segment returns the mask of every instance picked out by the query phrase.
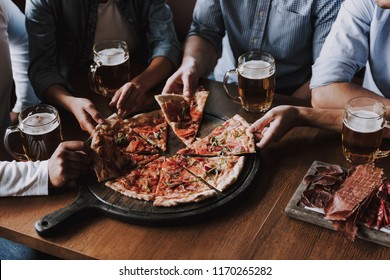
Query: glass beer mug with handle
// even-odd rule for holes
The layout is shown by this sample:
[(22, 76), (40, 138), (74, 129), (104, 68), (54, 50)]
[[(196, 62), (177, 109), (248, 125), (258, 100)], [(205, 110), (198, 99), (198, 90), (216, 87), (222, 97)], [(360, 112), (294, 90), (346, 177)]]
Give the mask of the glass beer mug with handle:
[[(28, 107), (20, 113), (18, 117), (19, 123), (15, 126), (8, 127), (4, 137), (4, 146), (8, 153), (15, 159), (21, 161), (26, 161), (30, 160), (32, 161), (49, 159), (50, 157), (63, 139), (60, 121), (60, 117), (57, 110), (52, 105), (41, 104)], [(13, 150), (15, 147), (10, 147), (10, 135), (17, 132), (20, 134), (24, 155)]]
[(90, 66), (89, 77), (89, 84), (93, 92), (110, 97), (114, 96), (115, 92), (126, 83), (130, 81), (130, 67), (128, 47), (126, 42), (118, 40), (107, 40), (96, 43), (93, 47), (93, 55), (94, 63)]
[(342, 130), (342, 148), (345, 158), (354, 165), (370, 163), (379, 158), (387, 157), (390, 153), (390, 151), (381, 151), (380, 148), (382, 141), (384, 127), (388, 127), (386, 120), (386, 108), (383, 103), (373, 98), (365, 97), (357, 97), (348, 101), (345, 106)]
[[(238, 59), (238, 68), (230, 70), (225, 73), (223, 84), (225, 91), (229, 98), (235, 102), (241, 104), (244, 110), (250, 112), (265, 112), (271, 107), (275, 90), (275, 61), (272, 55), (265, 52), (254, 51), (241, 55)], [(238, 74), (238, 89), (239, 97), (232, 95), (227, 88), (227, 84), (229, 77), (234, 74)]]

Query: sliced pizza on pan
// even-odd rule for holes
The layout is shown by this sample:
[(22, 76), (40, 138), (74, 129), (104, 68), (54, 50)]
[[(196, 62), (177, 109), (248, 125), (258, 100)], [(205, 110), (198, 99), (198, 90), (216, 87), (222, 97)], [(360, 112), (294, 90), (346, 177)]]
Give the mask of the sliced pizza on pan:
[(159, 180), (161, 167), (165, 159), (164, 155), (154, 160), (144, 165), (140, 165), (136, 168), (132, 170), (127, 174), (123, 176), (106, 182), (105, 185), (122, 194), (134, 198), (149, 201), (154, 200), (156, 190)]
[(248, 131), (249, 125), (240, 115), (236, 115), (231, 119), (230, 119), (223, 124), (215, 128), (210, 134), (203, 138), (197, 140), (187, 147), (178, 151), (178, 154), (194, 155), (213, 156), (242, 155), (256, 152), (254, 137), (252, 133)]
[(201, 179), (193, 175), (184, 168), (179, 161), (177, 161), (175, 157), (171, 157), (164, 162), (161, 169), (160, 179), (156, 190), (155, 199), (153, 205), (156, 206), (163, 206), (167, 207), (174, 206), (185, 203), (197, 202), (216, 195), (217, 193), (213, 190)]
[(202, 179), (212, 186), (220, 191), (223, 191), (236, 182), (244, 166), (245, 158), (244, 156), (222, 156), (218, 157), (183, 157), (183, 166), (194, 175)]
[(165, 152), (167, 148), (167, 123), (163, 114), (161, 110), (157, 110), (147, 113), (142, 113), (132, 117), (124, 120), (124, 125), (131, 127), (134, 131), (136, 133), (151, 145)]
[(203, 114), (204, 107), (208, 97), (209, 91), (198, 91), (191, 98), (178, 94), (155, 95), (155, 98), (160, 106), (168, 123), (171, 127), (174, 133), (187, 145), (191, 144), (195, 139), (199, 129)]

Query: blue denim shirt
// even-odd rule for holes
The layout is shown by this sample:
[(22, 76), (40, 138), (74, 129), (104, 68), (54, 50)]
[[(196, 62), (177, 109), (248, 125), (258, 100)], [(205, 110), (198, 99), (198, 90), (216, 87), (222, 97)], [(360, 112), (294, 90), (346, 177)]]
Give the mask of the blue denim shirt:
[[(43, 100), (48, 87), (58, 83), (71, 92), (73, 90), (66, 80), (70, 69), (81, 65), (91, 58), (93, 39), (95, 30), (98, 4), (98, 0), (27, 0), (26, 5), (26, 23), (30, 44), (30, 59), (29, 76), (37, 95)], [(146, 64), (157, 55), (166, 57), (177, 67), (181, 59), (181, 46), (177, 39), (172, 20), (172, 14), (165, 0), (116, 0), (118, 8), (138, 37), (138, 43), (137, 50), (130, 56), (139, 64)]]
[(243, 53), (254, 50), (260, 50), (265, 51), (273, 55), (276, 61), (276, 76), (277, 88), (294, 88), (298, 87), (311, 78), (311, 67), (320, 52), (322, 46), (340, 7), (342, 0), (264, 0), (260, 1), (252, 0), (231, 1), (227, 0), (198, 0), (195, 7), (193, 21), (189, 35), (198, 35), (209, 41), (217, 50), (221, 49), (221, 43), (226, 31), (236, 64), (238, 57)]
[(366, 88), (386, 97), (390, 99), (390, 9), (384, 9), (379, 7), (374, 0), (355, 0), (344, 2), (336, 21), (326, 41), (319, 57), (313, 67), (313, 78), (311, 82), (311, 88), (322, 86), (335, 82), (350, 82), (356, 73), (366, 65), (366, 71), (363, 86)]

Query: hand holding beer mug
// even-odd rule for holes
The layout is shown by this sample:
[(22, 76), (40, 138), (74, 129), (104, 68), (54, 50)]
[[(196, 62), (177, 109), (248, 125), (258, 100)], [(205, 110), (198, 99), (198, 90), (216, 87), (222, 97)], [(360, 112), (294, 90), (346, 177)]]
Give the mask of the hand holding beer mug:
[(383, 103), (373, 98), (363, 97), (357, 97), (348, 101), (346, 105), (343, 118), (342, 137), (342, 147), (345, 158), (350, 162), (357, 165), (372, 162), (377, 159), (385, 157), (389, 155), (390, 151), (383, 151), (379, 150), (382, 141), (383, 129), (387, 126), (386, 117), (386, 109)]
[[(60, 117), (57, 110), (53, 106), (42, 104), (28, 107), (20, 113), (18, 118), (19, 122), (17, 126), (12, 126), (7, 129), (4, 138), (4, 145), (8, 153), (16, 160), (25, 161), (31, 160), (32, 161), (49, 159), (52, 154), (63, 139), (60, 122)], [(22, 147), (25, 153), (24, 155), (13, 151), (10, 146), (9, 135), (16, 132), (19, 132), (22, 140)]]
[[(253, 51), (240, 56), (238, 60), (238, 68), (230, 70), (225, 73), (223, 84), (226, 93), (235, 103), (240, 103), (245, 111), (252, 112), (265, 112), (271, 107), (275, 90), (275, 60), (269, 53)], [(227, 83), (231, 74), (238, 74), (238, 89), (239, 97), (231, 95), (227, 87)]]
[(117, 90), (126, 83), (130, 81), (130, 65), (128, 48), (126, 42), (117, 40), (107, 40), (95, 44), (93, 48), (94, 63), (90, 66), (89, 77), (90, 86), (93, 91), (104, 96), (113, 97)]

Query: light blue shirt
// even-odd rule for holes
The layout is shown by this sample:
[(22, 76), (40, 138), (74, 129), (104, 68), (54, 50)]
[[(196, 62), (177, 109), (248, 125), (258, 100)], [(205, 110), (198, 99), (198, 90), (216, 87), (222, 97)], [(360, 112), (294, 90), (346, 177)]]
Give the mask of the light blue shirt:
[(350, 82), (356, 73), (366, 65), (366, 69), (363, 86), (366, 88), (386, 97), (390, 98), (390, 10), (380, 8), (374, 0), (346, 0), (342, 5), (339, 14), (318, 58), (313, 67), (313, 76), (311, 82), (311, 88), (322, 86), (335, 82)]
[(298, 87), (311, 78), (311, 67), (320, 52), (322, 46), (340, 7), (342, 0), (261, 0), (243, 0), (239, 1), (217, 0), (198, 0), (195, 7), (193, 21), (189, 35), (198, 35), (210, 42), (217, 50), (221, 49), (222, 38), (227, 34), (236, 65), (239, 56), (247, 51), (258, 50), (265, 51), (273, 55), (276, 61), (276, 74), (277, 88), (283, 88)]

